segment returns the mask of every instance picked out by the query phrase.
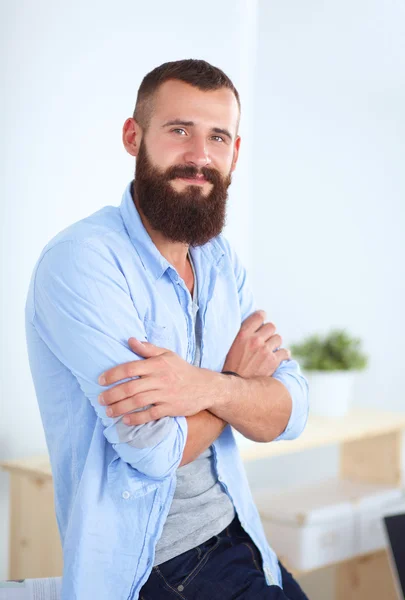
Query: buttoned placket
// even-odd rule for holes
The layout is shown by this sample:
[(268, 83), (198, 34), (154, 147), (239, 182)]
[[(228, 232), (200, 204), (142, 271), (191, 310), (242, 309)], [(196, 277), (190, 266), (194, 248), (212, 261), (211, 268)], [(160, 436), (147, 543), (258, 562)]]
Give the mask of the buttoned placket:
[(171, 268), (170, 271), (170, 277), (174, 285), (179, 302), (183, 310), (185, 316), (187, 327), (187, 336), (188, 340), (187, 349), (187, 361), (192, 362), (194, 357), (195, 349), (194, 327), (193, 308), (193, 303), (190, 292), (186, 286), (182, 278), (178, 274), (176, 270)]

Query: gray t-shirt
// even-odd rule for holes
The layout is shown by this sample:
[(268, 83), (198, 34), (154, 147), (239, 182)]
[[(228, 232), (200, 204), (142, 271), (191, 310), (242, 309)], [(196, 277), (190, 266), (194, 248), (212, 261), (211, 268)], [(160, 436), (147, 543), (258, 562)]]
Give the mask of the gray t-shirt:
[[(235, 515), (235, 509), (230, 499), (217, 479), (212, 446), (190, 463), (178, 468), (176, 489), (169, 513), (163, 529), (162, 535), (157, 544), (154, 565), (158, 565), (201, 544), (227, 527), (232, 521)], [(197, 279), (190, 253), (189, 256), (194, 275), (193, 306), (195, 341), (195, 352), (193, 364), (200, 367), (201, 336), (201, 320), (199, 315)]]

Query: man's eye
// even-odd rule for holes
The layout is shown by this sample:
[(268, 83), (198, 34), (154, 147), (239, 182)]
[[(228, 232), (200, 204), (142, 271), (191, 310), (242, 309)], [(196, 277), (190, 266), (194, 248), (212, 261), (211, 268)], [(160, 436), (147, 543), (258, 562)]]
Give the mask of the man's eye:
[(181, 128), (175, 128), (177, 129), (173, 129), (170, 131), (182, 134), (186, 134), (185, 130)]
[(216, 141), (224, 142), (224, 139), (220, 136), (216, 135), (211, 137)]

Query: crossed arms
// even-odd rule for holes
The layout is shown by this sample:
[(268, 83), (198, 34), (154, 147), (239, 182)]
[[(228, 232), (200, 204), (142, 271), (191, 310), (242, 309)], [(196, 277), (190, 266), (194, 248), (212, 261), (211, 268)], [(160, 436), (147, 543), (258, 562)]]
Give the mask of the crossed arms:
[(279, 381), (271, 377), (282, 361), (290, 358), (286, 349), (275, 350), (281, 343), (281, 337), (275, 333), (275, 326), (271, 323), (264, 323), (265, 313), (258, 310), (245, 320), (225, 360), (224, 370), (231, 370), (241, 374), (241, 379), (192, 366), (171, 351), (131, 338), (129, 344), (133, 351), (146, 360), (133, 361), (110, 369), (99, 377), (99, 383), (110, 385), (131, 377), (137, 378), (115, 386), (100, 394), (98, 402), (107, 407), (107, 415), (114, 417), (125, 415), (124, 420), (127, 424), (137, 426), (166, 417), (186, 416), (188, 425), (187, 440), (180, 465), (186, 464), (195, 458), (217, 438), (228, 423), (252, 440), (260, 442), (268, 442), (278, 437), (286, 428), (291, 415), (292, 399), (288, 389)]
[[(218, 437), (225, 423), (229, 423), (248, 437), (261, 441), (276, 439), (291, 439), (298, 436), (304, 428), (308, 411), (308, 389), (297, 363), (277, 355), (264, 341), (247, 342), (247, 337), (271, 339), (271, 324), (257, 325), (264, 322), (263, 314), (258, 314), (250, 335), (241, 334), (240, 352), (235, 352), (234, 344), (228, 354), (224, 369), (239, 372), (245, 379), (229, 376), (190, 365), (174, 352), (139, 342), (146, 341), (142, 321), (136, 312), (124, 274), (101, 244), (67, 240), (55, 245), (44, 254), (37, 269), (35, 281), (35, 311), (31, 321), (51, 351), (74, 377), (104, 426), (104, 436), (120, 457), (147, 478), (162, 479), (171, 475), (180, 465), (190, 461)], [(235, 274), (240, 292), (241, 315), (250, 315), (253, 305), (243, 284), (244, 276), (240, 266), (235, 262)], [(99, 380), (99, 374), (115, 372), (116, 382), (128, 377), (119, 369), (126, 369), (131, 364), (131, 377), (141, 377), (118, 384), (107, 390)], [(99, 403), (100, 393), (107, 394), (108, 408), (125, 409), (119, 414), (107, 415), (107, 406)], [(152, 444), (146, 445), (142, 440), (145, 431), (160, 433)], [(123, 425), (123, 414), (149, 405), (153, 407), (129, 414), (132, 426)], [(256, 343), (258, 360), (253, 364), (248, 361)], [(256, 367), (270, 370), (253, 372)], [(134, 335), (137, 341), (127, 342)], [(271, 367), (277, 367), (270, 377)], [(71, 425), (80, 428), (80, 422)]]

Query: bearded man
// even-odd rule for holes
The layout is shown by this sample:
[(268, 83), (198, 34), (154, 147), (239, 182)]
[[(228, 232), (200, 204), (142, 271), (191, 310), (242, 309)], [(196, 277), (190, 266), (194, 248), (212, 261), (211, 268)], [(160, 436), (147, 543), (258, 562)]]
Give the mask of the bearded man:
[(128, 600), (201, 599), (302, 599), (306, 596), (278, 560), (267, 541), (247, 480), (231, 428), (260, 443), (296, 438), (304, 429), (308, 412), (308, 385), (265, 313), (256, 310), (244, 267), (222, 233), (225, 222), (228, 187), (238, 159), (240, 104), (237, 90), (223, 71), (201, 60), (184, 60), (162, 64), (145, 76), (139, 89), (134, 115), (123, 126), (123, 145), (136, 160), (136, 177), (126, 188), (120, 206), (108, 206), (62, 231), (45, 246), (34, 268), (26, 305), (26, 328), (30, 365), (45, 431), (54, 480), (56, 511), (64, 558), (62, 600)]

